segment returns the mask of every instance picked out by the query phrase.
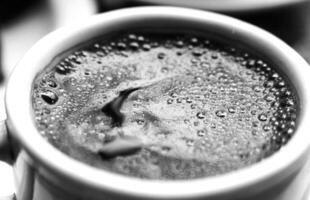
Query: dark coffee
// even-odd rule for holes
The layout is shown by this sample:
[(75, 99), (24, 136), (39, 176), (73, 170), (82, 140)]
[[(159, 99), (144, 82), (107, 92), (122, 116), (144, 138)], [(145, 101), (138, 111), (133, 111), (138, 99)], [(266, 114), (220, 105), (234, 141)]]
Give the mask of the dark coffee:
[(288, 141), (295, 130), (298, 107), (297, 96), (290, 83), (277, 69), (275, 65), (268, 63), (258, 56), (251, 54), (242, 48), (232, 46), (227, 43), (187, 34), (163, 34), (137, 33), (135, 34), (120, 34), (109, 38), (91, 42), (69, 53), (58, 62), (50, 66), (35, 79), (33, 89), (33, 107), (37, 126), (42, 135), (61, 151), (76, 159), (102, 169), (135, 177), (154, 179), (189, 179), (216, 175), (232, 171), (255, 163), (272, 154)]

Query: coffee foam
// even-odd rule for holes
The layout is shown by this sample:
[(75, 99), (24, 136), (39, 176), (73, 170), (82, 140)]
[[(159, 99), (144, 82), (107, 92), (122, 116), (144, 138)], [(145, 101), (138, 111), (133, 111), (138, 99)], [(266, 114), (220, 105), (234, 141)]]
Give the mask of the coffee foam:
[[(66, 57), (40, 74), (35, 81), (33, 93), (33, 104), (36, 123), (42, 135), (63, 152), (75, 158), (91, 165), (118, 173), (144, 178), (159, 179), (184, 179), (218, 175), (250, 165), (272, 154), (284, 145), (294, 133), (298, 108), (298, 103), (294, 91), (286, 80), (270, 64), (239, 49), (198, 37), (191, 37), (187, 35), (141, 34), (124, 34), (108, 40), (89, 44)], [(124, 136), (137, 138), (140, 144), (135, 150), (127, 154), (114, 155), (108, 158), (102, 153), (104, 148), (113, 141)], [(120, 126), (114, 127), (112, 117), (102, 111), (103, 107), (117, 98), (123, 90), (140, 87), (128, 95), (119, 109), (124, 118)]]

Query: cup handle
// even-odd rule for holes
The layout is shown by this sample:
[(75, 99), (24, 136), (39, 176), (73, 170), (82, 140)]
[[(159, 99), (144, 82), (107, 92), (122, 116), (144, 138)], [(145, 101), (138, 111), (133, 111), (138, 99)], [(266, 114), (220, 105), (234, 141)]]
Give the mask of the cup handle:
[(8, 138), (8, 134), (6, 125), (5, 120), (1, 121), (0, 122), (0, 160), (3, 161), (7, 162), (8, 164), (12, 164), (12, 154), (10, 144)]
[[(0, 161), (3, 161), (11, 165), (13, 160), (12, 157), (12, 153), (9, 140), (8, 138), (8, 134), (6, 125), (5, 120), (1, 121), (0, 122)], [(15, 193), (4, 196), (0, 196), (0, 200), (16, 200), (16, 198)]]

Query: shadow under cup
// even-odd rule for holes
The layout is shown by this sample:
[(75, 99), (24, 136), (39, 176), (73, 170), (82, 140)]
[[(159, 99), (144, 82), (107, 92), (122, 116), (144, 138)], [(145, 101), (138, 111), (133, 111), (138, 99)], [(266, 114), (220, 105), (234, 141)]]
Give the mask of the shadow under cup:
[[(256, 27), (235, 19), (214, 13), (181, 8), (167, 7), (140, 7), (114, 11), (96, 16), (78, 24), (61, 29), (47, 36), (36, 44), (19, 63), (9, 80), (6, 90), (6, 109), (8, 117), (6, 121), (14, 156), (13, 163), (16, 175), (17, 195), (18, 200), (39, 199), (51, 200), (76, 199), (91, 199), (95, 200), (104, 199), (226, 199), (240, 199), (244, 198), (259, 199), (270, 197), (270, 191), (275, 188), (280, 191), (289, 183), (305, 162), (308, 148), (310, 143), (307, 133), (310, 128), (310, 124), (306, 122), (310, 111), (309, 105), (310, 93), (307, 89), (310, 84), (307, 80), (310, 75), (309, 65), (292, 49), (280, 40), (268, 33)], [(218, 176), (191, 180), (166, 181), (154, 180), (145, 180), (124, 176), (93, 168), (68, 157), (49, 144), (37, 131), (33, 117), (32, 102), (31, 103), (33, 81), (38, 73), (50, 64), (53, 60), (61, 58), (62, 53), (92, 39), (128, 30), (153, 30), (158, 33), (167, 32), (203, 33), (209, 37), (222, 40), (260, 56), (276, 66), (288, 79), (296, 90), (301, 108), (298, 118), (297, 130), (291, 140), (280, 151), (256, 164), (233, 172)]]

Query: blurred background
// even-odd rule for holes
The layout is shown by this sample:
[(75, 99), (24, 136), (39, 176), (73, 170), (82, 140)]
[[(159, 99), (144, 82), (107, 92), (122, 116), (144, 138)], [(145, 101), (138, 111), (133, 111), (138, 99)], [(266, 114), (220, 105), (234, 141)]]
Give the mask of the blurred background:
[[(217, 12), (232, 16), (256, 25), (271, 32), (286, 42), (296, 50), (310, 63), (310, 0), (29, 0), (25, 1), (19, 0), (0, 0), (0, 96), (0, 119), (5, 120), (3, 100), (4, 89), (5, 83), (15, 65), (32, 45), (41, 38), (50, 32), (61, 27), (69, 24), (78, 23), (93, 15), (117, 9), (128, 7), (148, 5), (165, 5), (187, 7)], [(310, 196), (307, 188), (310, 183), (310, 161), (283, 194), (277, 194), (275, 199), (280, 200), (310, 200)], [(0, 162), (0, 200), (13, 198), (13, 194), (15, 189), (12, 177), (12, 169), (4, 163)]]

